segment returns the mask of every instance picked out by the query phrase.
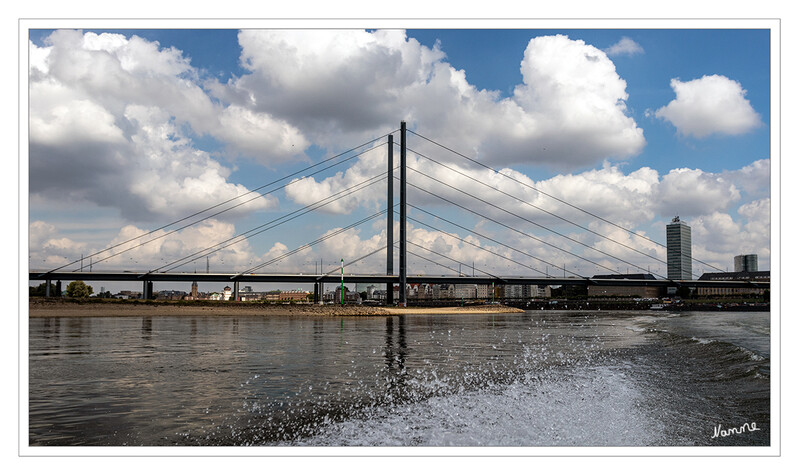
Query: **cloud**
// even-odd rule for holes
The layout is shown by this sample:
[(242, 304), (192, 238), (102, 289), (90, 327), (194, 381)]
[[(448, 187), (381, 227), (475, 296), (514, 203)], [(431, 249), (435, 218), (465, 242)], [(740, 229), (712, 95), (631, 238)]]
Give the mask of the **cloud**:
[(536, 204), (550, 212), (578, 222), (585, 220), (586, 215), (573, 207), (577, 207), (615, 222), (630, 226), (650, 220), (654, 217), (651, 205), (652, 194), (659, 182), (659, 177), (656, 171), (647, 167), (636, 170), (628, 174), (624, 174), (619, 167), (607, 165), (602, 168), (588, 171), (579, 174), (559, 175), (536, 183), (536, 188), (551, 196), (557, 197), (573, 206), (568, 206), (543, 194), (536, 196)]
[(660, 182), (653, 196), (652, 207), (658, 211), (662, 216), (677, 215), (699, 216), (728, 209), (733, 203), (740, 199), (740, 192), (734, 185), (726, 180), (720, 175), (709, 173), (696, 169), (681, 168), (670, 171)]
[[(335, 144), (339, 135), (383, 129), (389, 124), (396, 126), (403, 117), (403, 110), (392, 110), (401, 93), (424, 80), (434, 61), (443, 57), (443, 53), (422, 47), (416, 40), (406, 41), (404, 32), (397, 30), (371, 32), (350, 30), (243, 30), (238, 34), (242, 51), (240, 61), (250, 73), (213, 90), (221, 99), (263, 113), (269, 113), (296, 126), (316, 142)], [(346, 138), (342, 143), (351, 144)]]
[[(113, 117), (119, 117), (127, 106), (132, 104), (159, 107), (170, 111), (178, 123), (188, 123), (195, 131), (206, 132), (216, 127), (215, 115), (217, 111), (215, 105), (197, 84), (197, 73), (180, 51), (174, 48), (160, 48), (158, 43), (152, 43), (135, 36), (127, 38), (122, 35), (104, 33), (100, 35), (71, 30), (57, 30), (44, 41), (48, 44), (46, 57), (38, 60), (37, 71), (47, 70), (46, 75), (38, 75), (31, 78), (31, 82), (55, 88), (60, 87), (64, 94), (101, 104)], [(44, 52), (32, 44), (32, 56), (41, 57)], [(39, 95), (32, 92), (30, 98), (39, 100)], [(53, 107), (52, 103), (42, 102), (43, 107)]]
[(735, 252), (736, 243), (740, 240), (736, 237), (741, 231), (741, 225), (735, 222), (729, 214), (717, 212), (695, 218), (691, 223), (692, 233), (693, 239), (700, 245), (706, 241), (712, 240), (714, 250), (724, 252), (725, 250), (727, 254)]
[[(603, 157), (619, 157), (637, 153), (644, 144), (642, 132), (624, 112), (625, 84), (603, 51), (563, 36), (532, 38), (522, 60), (524, 80), (511, 98), (502, 99), (493, 91), (478, 90), (468, 82), (465, 72), (451, 67), (438, 47), (426, 48), (400, 30), (370, 32), (342, 30), (245, 30), (239, 34), (242, 64), (251, 72), (224, 85), (202, 77), (180, 50), (132, 36), (60, 30), (49, 35), (43, 48), (30, 43), (30, 143), (31, 193), (37, 198), (116, 208), (126, 220), (171, 219), (247, 191), (245, 187), (228, 182), (230, 170), (192, 141), (205, 134), (219, 140), (230, 156), (250, 157), (267, 166), (299, 158), (312, 142), (324, 148), (351, 145), (353, 138), (371, 137), (397, 125), (398, 118), (408, 118), (425, 133), (449, 143), (460, 143), (490, 164), (554, 164), (568, 168), (590, 164)], [(296, 185), (297, 195), (313, 196), (313, 179)], [(274, 200), (259, 199), (249, 209), (274, 207)], [(355, 170), (343, 174), (350, 180), (362, 178)], [(336, 178), (324, 181), (333, 190)], [(364, 174), (375, 167), (364, 163)]]
[(738, 214), (747, 220), (744, 229), (746, 235), (743, 240), (747, 245), (741, 246), (741, 253), (756, 253), (763, 258), (770, 255), (771, 206), (770, 198), (766, 198), (746, 203), (738, 208)]
[(80, 253), (85, 247), (85, 243), (77, 242), (68, 238), (62, 237), (58, 237), (57, 228), (51, 224), (38, 220), (29, 223), (29, 261), (31, 268), (49, 268), (65, 264), (80, 257)]
[[(741, 205), (737, 210), (739, 217), (736, 221), (731, 214), (716, 212), (698, 217), (691, 221), (694, 252), (694, 256), (713, 265), (718, 269), (704, 267), (705, 272), (716, 272), (720, 269), (724, 270), (733, 268), (733, 257), (742, 254), (758, 254), (759, 270), (766, 270), (770, 268), (770, 199), (761, 199)], [(694, 272), (702, 272), (695, 268)]]
[[(114, 116), (100, 105), (88, 100), (69, 100), (37, 112), (42, 112), (30, 118), (30, 140), (43, 145), (57, 145), (69, 143), (123, 144), (125, 140), (122, 130), (116, 126)], [(41, 93), (46, 94), (41, 88), (34, 87), (33, 94)]]
[[(152, 232), (132, 225), (124, 226), (114, 238), (103, 248), (89, 250), (93, 253), (112, 247), (113, 249), (104, 251), (93, 257), (96, 267), (105, 269), (168, 270), (177, 265), (174, 271), (189, 272), (196, 269), (205, 270), (206, 264), (205, 254), (209, 254), (208, 259), (213, 270), (221, 272), (244, 268), (253, 261), (253, 252), (247, 239), (232, 239), (236, 234), (235, 226), (212, 218), (198, 225), (176, 232), (161, 230)], [(206, 249), (210, 246), (227, 241), (229, 246), (212, 252)], [(193, 256), (194, 261), (182, 261), (185, 256)]]
[(733, 184), (739, 189), (754, 197), (760, 197), (765, 194), (766, 196), (770, 196), (770, 189), (771, 171), (769, 159), (762, 159), (756, 161), (749, 165), (745, 166), (738, 170), (724, 172), (720, 173), (721, 177)]
[(496, 91), (479, 90), (469, 83), (465, 71), (453, 69), (437, 46), (429, 49), (399, 30), (369, 32), (352, 30), (244, 30), (238, 35), (242, 49), (241, 62), (249, 74), (209, 88), (218, 99), (234, 106), (285, 121), (314, 143), (331, 148), (349, 146), (397, 127), (403, 118), (423, 134), (446, 143), (456, 143), (491, 164), (542, 164), (564, 168), (582, 167), (609, 158), (625, 157), (639, 153), (645, 144), (642, 131), (626, 113), (626, 85), (605, 53), (594, 47), (561, 35), (532, 38), (520, 61), (524, 82), (517, 86), (512, 97), (501, 99)]
[(385, 203), (386, 185), (385, 180), (375, 182), (373, 179), (378, 180), (387, 174), (387, 155), (386, 146), (365, 154), (349, 169), (318, 181), (312, 177), (306, 177), (292, 180), (285, 190), (286, 196), (298, 204), (309, 205), (316, 203), (337, 193), (341, 193), (337, 199), (318, 209), (322, 212), (338, 214), (348, 214), (360, 206), (366, 206), (377, 208), (379, 203)]
[(633, 40), (628, 37), (623, 37), (616, 43), (603, 51), (609, 56), (632, 56), (638, 54), (643, 54), (644, 52), (643, 48)]
[(627, 157), (639, 153), (645, 145), (643, 133), (632, 118), (626, 115), (626, 82), (617, 75), (613, 62), (601, 51), (579, 40), (572, 40), (562, 35), (532, 38), (527, 47), (521, 66), (524, 84), (516, 86), (512, 100), (503, 101), (500, 114), (494, 118), (488, 152), (506, 164), (530, 162), (546, 163), (564, 169), (593, 165), (602, 159)]
[(675, 99), (655, 112), (655, 116), (668, 121), (673, 124), (681, 135), (703, 138), (713, 134), (730, 135), (739, 135), (749, 132), (763, 124), (760, 117), (745, 97), (746, 92), (738, 82), (721, 75), (712, 75), (685, 82), (675, 78), (671, 80), (671, 86), (676, 95)]
[[(215, 133), (236, 143), (241, 151), (264, 146), (283, 156), (294, 153), (282, 134), (301, 147), (307, 145), (302, 139), (265, 118), (231, 109), (220, 109), (197, 84), (197, 73), (180, 51), (135, 37), (64, 30), (52, 33), (47, 39), (48, 46), (40, 48), (31, 43), (29, 133), (30, 193), (37, 199), (116, 208), (125, 219), (137, 221), (173, 219), (248, 192), (246, 187), (227, 182), (230, 171), (207, 153), (195, 147), (191, 137), (197, 133)], [(276, 205), (273, 198), (259, 198), (238, 211), (264, 209)], [(280, 130), (275, 134), (256, 134), (246, 127), (247, 121), (256, 123), (256, 127)]]
[[(661, 177), (654, 169), (644, 167), (625, 174), (619, 166), (605, 163), (603, 167), (576, 174), (560, 174), (537, 182), (522, 173), (508, 168), (495, 171), (448, 164), (444, 167), (409, 152), (408, 157), (408, 202), (426, 209), (455, 208), (445, 200), (457, 203), (471, 210), (504, 222), (524, 224), (520, 217), (548, 227), (565, 225), (564, 219), (580, 223), (592, 220), (581, 209), (628, 227), (647, 222), (658, 216), (669, 217), (674, 215), (695, 216), (726, 210), (741, 198), (741, 192), (732, 180), (745, 181), (747, 176), (759, 176), (766, 165), (758, 161), (740, 170), (716, 174), (697, 169), (676, 169)], [(385, 154), (376, 150), (347, 170), (318, 182), (311, 178), (296, 182), (287, 189), (287, 197), (298, 203), (305, 205), (385, 172)], [(348, 213), (360, 206), (379, 208), (385, 201), (383, 184), (370, 188), (325, 208), (331, 213)]]
[[(242, 272), (289, 250), (284, 244), (277, 242), (266, 254), (260, 255), (252, 248), (249, 238), (239, 236), (233, 224), (212, 218), (196, 225), (179, 231), (163, 230), (152, 231), (132, 225), (123, 226), (112, 239), (97, 247), (90, 247), (87, 243), (77, 242), (61, 236), (57, 226), (43, 221), (35, 221), (30, 224), (30, 262), (32, 268), (41, 269), (58, 267), (77, 260), (84, 256), (84, 266), (87, 270), (91, 262), (94, 270), (129, 270), (136, 271), (151, 270), (180, 272), (205, 271), (207, 262), (213, 272)], [(303, 272), (302, 261), (309, 255), (310, 249), (301, 252), (292, 258), (281, 262), (278, 266), (291, 266), (291, 271)], [(65, 270), (77, 269), (80, 264), (74, 264)], [(267, 272), (275, 267), (270, 267), (261, 272)]]
[(263, 165), (271, 166), (282, 161), (298, 157), (311, 144), (296, 128), (282, 121), (276, 120), (268, 114), (256, 112), (236, 105), (225, 108), (219, 117), (220, 127), (214, 135), (227, 143), (227, 148), (232, 154), (247, 157), (253, 157)]

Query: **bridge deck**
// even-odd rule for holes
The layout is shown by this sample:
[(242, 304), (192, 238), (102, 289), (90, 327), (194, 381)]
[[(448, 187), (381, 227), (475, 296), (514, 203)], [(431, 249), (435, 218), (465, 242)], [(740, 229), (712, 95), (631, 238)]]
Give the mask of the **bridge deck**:
[[(81, 280), (85, 281), (180, 282), (228, 282), (251, 283), (336, 283), (341, 281), (341, 274), (243, 274), (221, 273), (157, 273), (135, 272), (62, 272), (30, 271), (29, 281), (61, 280), (66, 281)], [(562, 285), (631, 286), (662, 287), (759, 288), (770, 288), (770, 281), (719, 281), (683, 280), (679, 281), (656, 279), (625, 279), (621, 278), (609, 279), (503, 276), (491, 277), (485, 276), (407, 275), (407, 283), (440, 284), (444, 283), (461, 284), (543, 285), (557, 286)], [(378, 284), (399, 283), (399, 276), (364, 274), (344, 274), (344, 281), (348, 283), (373, 283)]]

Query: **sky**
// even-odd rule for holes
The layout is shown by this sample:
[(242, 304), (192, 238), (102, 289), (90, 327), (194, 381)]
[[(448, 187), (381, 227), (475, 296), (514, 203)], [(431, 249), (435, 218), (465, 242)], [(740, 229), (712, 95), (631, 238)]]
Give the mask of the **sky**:
[[(368, 255), (386, 245), (384, 214), (352, 228), (348, 226), (386, 209), (385, 179), (278, 227), (268, 223), (386, 172), (386, 133), (399, 143), (399, 122), (408, 125), (409, 274), (490, 273), (494, 275), (581, 275), (648, 272), (665, 277), (665, 226), (675, 215), (692, 227), (694, 273), (732, 270), (734, 255), (757, 253), (760, 270), (771, 269), (772, 35), (768, 29), (424, 29), (348, 30), (246, 29), (30, 30), (28, 48), (29, 268), (53, 269), (91, 255), (92, 270), (165, 270), (183, 256), (194, 256), (174, 271), (221, 272), (315, 272)], [(183, 228), (240, 200), (163, 229), (165, 225), (246, 193), (248, 203)], [(354, 273), (385, 273), (385, 252), (377, 252), (347, 268)], [(233, 244), (208, 255), (207, 246), (232, 240)], [(334, 237), (291, 253), (300, 246), (337, 231)], [(248, 230), (262, 231), (243, 240), (235, 237)], [(256, 194), (291, 184), (261, 197)], [(341, 154), (339, 158), (292, 175)]]

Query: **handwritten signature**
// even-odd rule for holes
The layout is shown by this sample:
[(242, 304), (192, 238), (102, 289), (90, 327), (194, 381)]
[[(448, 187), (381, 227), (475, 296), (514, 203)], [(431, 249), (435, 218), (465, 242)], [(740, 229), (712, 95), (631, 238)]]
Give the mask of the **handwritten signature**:
[(724, 437), (741, 434), (747, 432), (752, 432), (762, 430), (758, 428), (755, 422), (746, 423), (738, 427), (723, 429), (720, 424), (714, 428), (714, 435), (710, 438)]

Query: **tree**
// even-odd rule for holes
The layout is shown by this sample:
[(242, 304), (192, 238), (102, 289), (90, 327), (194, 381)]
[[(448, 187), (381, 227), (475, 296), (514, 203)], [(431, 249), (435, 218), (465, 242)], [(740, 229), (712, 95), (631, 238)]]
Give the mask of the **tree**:
[(70, 283), (67, 287), (66, 292), (68, 297), (75, 298), (87, 298), (94, 292), (91, 286), (86, 285), (83, 281), (78, 280)]
[[(46, 296), (47, 283), (42, 283), (36, 287), (29, 287), (29, 296)], [(50, 286), (50, 296), (55, 298), (56, 294), (56, 285), (51, 283)]]

